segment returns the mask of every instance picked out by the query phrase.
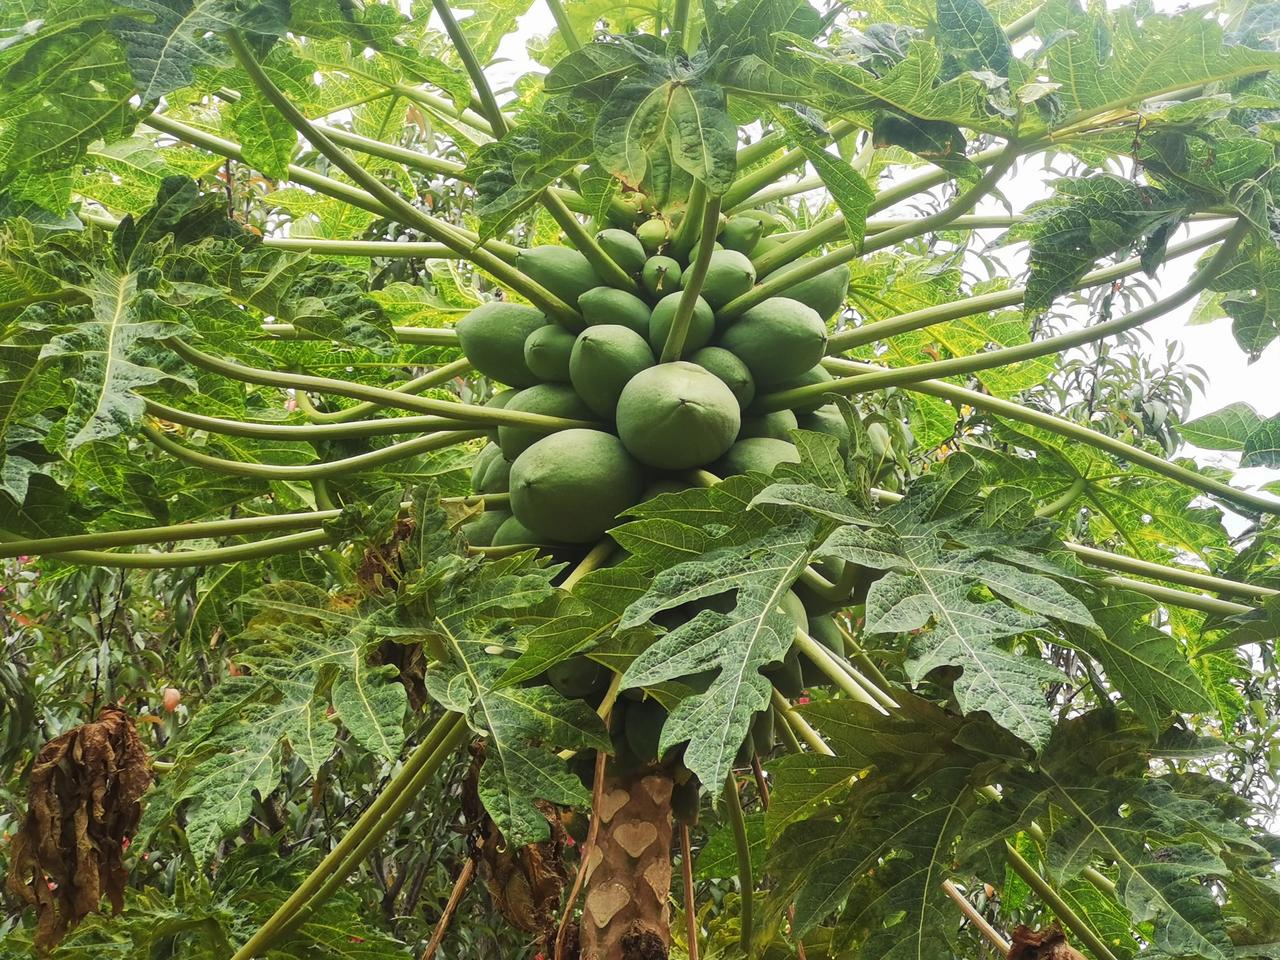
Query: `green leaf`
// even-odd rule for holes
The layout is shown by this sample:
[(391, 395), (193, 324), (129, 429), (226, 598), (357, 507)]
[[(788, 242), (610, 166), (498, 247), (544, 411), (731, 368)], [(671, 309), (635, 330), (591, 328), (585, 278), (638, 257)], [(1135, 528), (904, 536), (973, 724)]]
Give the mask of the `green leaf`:
[(797, 143), (830, 193), (833, 200), (843, 215), (847, 232), (852, 242), (859, 245), (864, 237), (867, 214), (875, 195), (865, 180), (849, 163), (825, 150), (821, 144), (830, 138), (823, 129), (821, 139), (806, 118), (787, 108), (779, 108), (773, 113), (786, 127), (789, 137)]
[(1012, 52), (1007, 36), (985, 5), (978, 0), (937, 0), (936, 9), (939, 47), (944, 51), (947, 63), (946, 74), (953, 76), (965, 70), (986, 70), (1000, 76), (1008, 76)]
[(1244, 449), (1247, 438), (1264, 422), (1251, 405), (1243, 402), (1236, 402), (1219, 410), (1183, 424), (1178, 428), (1184, 439), (1203, 449), (1215, 450), (1240, 451)]

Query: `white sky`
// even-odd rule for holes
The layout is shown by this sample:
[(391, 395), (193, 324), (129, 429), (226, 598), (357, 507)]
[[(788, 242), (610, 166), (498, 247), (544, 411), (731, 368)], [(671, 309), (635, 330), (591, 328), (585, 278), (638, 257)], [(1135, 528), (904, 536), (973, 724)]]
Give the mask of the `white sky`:
[[(1193, 305), (1188, 305), (1148, 323), (1144, 328), (1152, 337), (1148, 351), (1157, 359), (1163, 359), (1168, 341), (1180, 341), (1183, 347), (1182, 362), (1199, 366), (1205, 371), (1205, 391), (1194, 396), (1189, 420), (1241, 400), (1250, 404), (1265, 417), (1280, 412), (1280, 340), (1273, 342), (1259, 359), (1251, 365), (1232, 337), (1229, 320), (1196, 327), (1186, 324)], [(498, 58), (507, 58), (488, 72), (496, 87), (501, 89), (526, 72), (541, 69), (526, 54), (526, 44), (531, 37), (548, 34), (555, 26), (545, 4), (535, 1), (530, 11), (520, 19), (517, 31), (506, 37), (498, 49)], [(1006, 194), (1018, 210), (1044, 193), (1042, 165), (1034, 160), (1023, 163), (1016, 179), (1006, 187)], [(1162, 269), (1150, 286), (1159, 293), (1170, 293), (1188, 278), (1196, 257), (1190, 255)], [(1280, 479), (1280, 470), (1255, 468), (1238, 472), (1234, 482), (1238, 486), (1254, 486)], [(1179, 452), (1183, 455), (1194, 453), (1200, 463), (1234, 467), (1239, 456), (1213, 451), (1196, 451), (1188, 446)], [(1156, 9), (1170, 12), (1179, 5), (1168, 0), (1156, 0)], [(1003, 213), (1003, 209), (995, 205), (984, 212)]]

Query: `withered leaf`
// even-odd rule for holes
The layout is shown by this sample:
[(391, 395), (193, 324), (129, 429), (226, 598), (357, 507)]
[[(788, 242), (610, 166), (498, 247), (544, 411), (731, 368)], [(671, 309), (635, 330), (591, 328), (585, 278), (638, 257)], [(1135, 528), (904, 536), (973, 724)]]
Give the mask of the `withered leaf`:
[(1019, 926), (1013, 931), (1011, 948), (1007, 956), (1007, 960), (1084, 960), (1084, 956), (1069, 945), (1060, 926), (1056, 922), (1037, 931), (1025, 926)]

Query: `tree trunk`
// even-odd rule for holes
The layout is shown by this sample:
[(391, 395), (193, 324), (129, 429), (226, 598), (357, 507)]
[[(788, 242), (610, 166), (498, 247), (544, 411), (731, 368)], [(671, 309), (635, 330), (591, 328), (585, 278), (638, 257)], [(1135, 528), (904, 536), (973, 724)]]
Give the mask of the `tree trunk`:
[(669, 897), (672, 873), (671, 861), (673, 780), (668, 770), (652, 767), (626, 773), (608, 772), (595, 816), (599, 818), (596, 843), (586, 866), (586, 892), (581, 929), (581, 960), (667, 960), (670, 944)]

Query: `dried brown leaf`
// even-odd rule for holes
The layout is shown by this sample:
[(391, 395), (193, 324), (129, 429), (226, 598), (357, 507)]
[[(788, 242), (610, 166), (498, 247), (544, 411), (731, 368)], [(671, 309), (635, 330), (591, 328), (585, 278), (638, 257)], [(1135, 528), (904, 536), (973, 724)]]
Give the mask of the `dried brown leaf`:
[(1007, 956), (1007, 960), (1085, 960), (1084, 956), (1069, 945), (1060, 926), (1056, 922), (1038, 931), (1025, 926), (1019, 926), (1013, 931), (1011, 948)]

